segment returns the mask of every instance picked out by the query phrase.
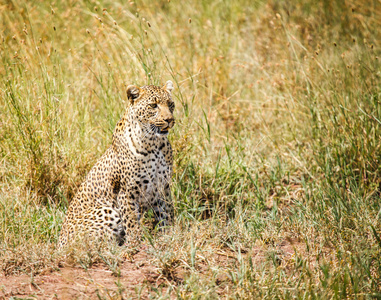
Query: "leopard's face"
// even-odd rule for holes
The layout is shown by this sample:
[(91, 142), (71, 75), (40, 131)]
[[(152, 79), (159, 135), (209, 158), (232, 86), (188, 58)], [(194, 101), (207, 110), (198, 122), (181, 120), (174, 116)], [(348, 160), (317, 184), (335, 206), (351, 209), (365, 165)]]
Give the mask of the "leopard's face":
[(129, 86), (127, 89), (127, 94), (131, 104), (130, 111), (133, 118), (138, 121), (147, 135), (156, 135), (160, 136), (167, 135), (170, 129), (174, 126), (175, 120), (173, 116), (173, 113), (175, 106), (174, 102), (172, 101), (171, 92), (173, 88), (173, 83), (169, 80), (163, 87), (151, 86), (144, 86), (140, 88), (136, 86)]

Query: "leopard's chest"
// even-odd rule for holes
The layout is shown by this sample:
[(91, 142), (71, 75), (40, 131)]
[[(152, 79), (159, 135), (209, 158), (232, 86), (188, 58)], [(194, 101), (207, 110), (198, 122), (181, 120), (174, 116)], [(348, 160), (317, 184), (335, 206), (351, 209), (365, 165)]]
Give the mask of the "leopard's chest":
[(159, 151), (151, 153), (146, 157), (139, 162), (135, 178), (133, 178), (132, 183), (132, 190), (136, 192), (134, 192), (134, 198), (141, 204), (154, 204), (159, 197), (164, 195), (164, 191), (169, 183), (170, 177), (171, 167), (172, 166), (168, 165), (162, 152)]

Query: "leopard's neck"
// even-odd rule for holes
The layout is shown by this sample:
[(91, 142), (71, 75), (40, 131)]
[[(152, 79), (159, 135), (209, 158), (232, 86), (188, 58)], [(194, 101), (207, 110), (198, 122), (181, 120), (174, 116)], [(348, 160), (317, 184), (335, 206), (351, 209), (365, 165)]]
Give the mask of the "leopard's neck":
[(141, 158), (148, 157), (159, 148), (161, 144), (167, 140), (167, 136), (160, 137), (146, 129), (145, 129), (143, 125), (130, 115), (127, 110), (127, 112), (118, 123), (114, 131), (113, 144), (118, 144), (117, 147), (121, 147), (129, 149), (136, 157)]

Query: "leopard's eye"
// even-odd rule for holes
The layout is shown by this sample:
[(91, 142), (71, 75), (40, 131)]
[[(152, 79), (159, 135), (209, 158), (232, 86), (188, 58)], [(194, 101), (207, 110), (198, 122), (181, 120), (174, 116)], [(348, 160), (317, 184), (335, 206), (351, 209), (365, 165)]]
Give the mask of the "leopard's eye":
[(159, 106), (155, 103), (151, 104), (150, 103), (150, 107), (152, 108), (156, 108)]

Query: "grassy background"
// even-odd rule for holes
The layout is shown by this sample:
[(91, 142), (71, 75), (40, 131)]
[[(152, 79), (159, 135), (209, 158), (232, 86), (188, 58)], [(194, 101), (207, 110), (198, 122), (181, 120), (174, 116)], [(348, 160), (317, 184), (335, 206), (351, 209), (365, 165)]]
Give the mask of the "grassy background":
[[(55, 253), (55, 245), (68, 203), (88, 171), (109, 145), (114, 126), (126, 107), (126, 85), (162, 84), (169, 79), (175, 82), (176, 125), (170, 136), (175, 152), (175, 169), (172, 188), (176, 209), (177, 220), (172, 233), (162, 236), (146, 234), (158, 273), (168, 278), (168, 284), (163, 291), (148, 287), (152, 297), (210, 298), (381, 298), (381, 203), (380, 199), (381, 161), (381, 80), (380, 76), (381, 6), (380, 1), (243, 1), (147, 1), (10, 1), (0, 2), (0, 189), (0, 266), (4, 274), (37, 274), (46, 268), (55, 269), (68, 258)], [(87, 268), (93, 263), (83, 251), (68, 256)], [(218, 251), (233, 258), (233, 263), (221, 264), (215, 259)], [(120, 250), (107, 249), (109, 261), (120, 262)], [(171, 280), (180, 269), (183, 277), (181, 282)], [(258, 250), (263, 254), (261, 259), (253, 259)], [(292, 250), (292, 256), (285, 253), (285, 246)]]

